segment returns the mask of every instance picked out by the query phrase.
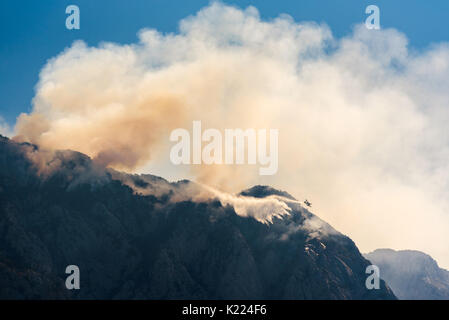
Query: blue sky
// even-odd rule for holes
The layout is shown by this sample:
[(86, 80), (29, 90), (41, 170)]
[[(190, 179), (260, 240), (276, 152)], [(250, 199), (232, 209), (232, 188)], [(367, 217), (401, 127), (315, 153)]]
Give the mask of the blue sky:
[[(14, 124), (17, 116), (22, 112), (31, 111), (31, 100), (34, 94), (34, 87), (38, 80), (39, 72), (48, 59), (56, 55), (75, 40), (82, 39), (90, 45), (95, 45), (102, 41), (111, 41), (121, 43), (134, 43), (137, 39), (136, 34), (139, 29), (146, 27), (155, 28), (164, 32), (176, 32), (179, 19), (195, 13), (210, 1), (191, 0), (187, 1), (163, 0), (132, 0), (128, 1), (110, 0), (73, 0), (69, 1), (53, 0), (38, 1), (28, 0), (3, 0), (0, 4), (0, 114), (10, 125)], [(396, 0), (319, 0), (264, 0), (252, 1), (223, 1), (241, 7), (252, 5), (258, 8), (262, 17), (268, 19), (283, 13), (290, 14), (296, 21), (307, 20), (327, 23), (338, 38), (351, 32), (352, 25), (365, 21), (366, 16), (364, 12), (367, 5), (372, 4), (379, 5), (381, 12), (381, 27), (386, 28), (393, 27), (405, 33), (409, 39), (412, 46), (418, 49), (424, 48), (434, 42), (449, 41), (449, 31), (447, 19), (449, 15), (449, 0), (435, 0), (430, 2), (419, 0), (400, 1)], [(77, 4), (81, 12), (81, 30), (67, 30), (65, 26), (65, 7), (70, 4)]]

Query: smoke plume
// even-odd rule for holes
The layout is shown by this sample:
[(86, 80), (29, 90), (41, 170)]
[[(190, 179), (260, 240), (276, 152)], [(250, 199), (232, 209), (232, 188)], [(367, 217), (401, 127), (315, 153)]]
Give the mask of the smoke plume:
[[(406, 36), (394, 29), (370, 30), (360, 25), (348, 36), (337, 40), (326, 25), (298, 22), (285, 15), (269, 21), (262, 20), (254, 6), (243, 10), (215, 2), (196, 14), (181, 21), (178, 33), (166, 34), (150, 29), (139, 31), (139, 43), (128, 45), (105, 43), (93, 48), (79, 41), (48, 62), (41, 72), (32, 112), (18, 117), (15, 140), (32, 142), (49, 149), (71, 149), (85, 153), (104, 165), (130, 172), (151, 172), (171, 179), (190, 178), (226, 191), (235, 191), (253, 184), (265, 184), (288, 190), (299, 199), (307, 198), (312, 201), (314, 211), (333, 226), (352, 237), (364, 252), (380, 247), (422, 250), (437, 258), (442, 265), (449, 266), (449, 160), (449, 133), (447, 126), (449, 115), (449, 45), (436, 44), (420, 52), (408, 48)], [(169, 160), (170, 132), (177, 128), (190, 129), (194, 120), (201, 120), (205, 128), (279, 129), (279, 171), (275, 176), (258, 176), (258, 166), (234, 166), (216, 165), (173, 166)]]

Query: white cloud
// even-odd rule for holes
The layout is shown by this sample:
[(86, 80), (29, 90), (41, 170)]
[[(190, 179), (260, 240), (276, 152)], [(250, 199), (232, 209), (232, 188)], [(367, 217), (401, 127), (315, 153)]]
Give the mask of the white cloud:
[[(180, 33), (163, 34), (153, 30), (141, 30), (139, 43), (131, 45), (105, 44), (92, 48), (79, 41), (55, 58), (42, 70), (32, 114), (21, 116), (16, 127), (20, 139), (32, 141), (47, 147), (78, 150), (118, 168), (136, 171), (150, 168), (153, 173), (171, 174), (177, 170), (178, 178), (192, 176), (200, 181), (232, 191), (253, 184), (267, 184), (287, 190), (296, 196), (309, 198), (320, 216), (339, 230), (351, 236), (363, 251), (370, 251), (378, 247), (409, 248), (425, 251), (433, 256), (444, 266), (449, 266), (449, 160), (449, 129), (449, 46), (442, 43), (421, 52), (409, 50), (406, 36), (394, 29), (372, 30), (357, 25), (352, 34), (342, 39), (335, 39), (327, 26), (309, 23), (297, 23), (287, 16), (264, 22), (253, 7), (243, 10), (214, 3), (180, 23)], [(279, 170), (276, 176), (260, 178), (256, 167), (196, 166), (182, 170), (169, 164), (169, 132), (177, 127), (190, 128), (192, 120), (201, 120), (206, 128), (279, 128)]]
[(12, 137), (13, 135), (13, 133), (8, 124), (0, 115), (0, 135), (2, 135), (8, 137)]

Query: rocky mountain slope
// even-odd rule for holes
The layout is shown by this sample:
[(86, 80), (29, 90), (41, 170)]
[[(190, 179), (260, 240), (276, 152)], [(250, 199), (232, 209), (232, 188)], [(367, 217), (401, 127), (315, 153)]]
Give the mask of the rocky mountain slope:
[(449, 299), (449, 271), (439, 268), (437, 262), (428, 255), (419, 251), (407, 250), (397, 251), (389, 249), (379, 249), (365, 255), (366, 258), (379, 267), (381, 278), (386, 280), (398, 298), (403, 299), (424, 299), (426, 300)]
[[(9, 299), (395, 299), (394, 295), (382, 280), (380, 290), (367, 290), (365, 286), (365, 269), (369, 262), (364, 259), (352, 241), (306, 210), (288, 194), (268, 187), (258, 186), (234, 196), (235, 203), (225, 201), (218, 196), (200, 197), (202, 187), (188, 181), (172, 183), (151, 175), (129, 175), (100, 167), (85, 155), (71, 151), (46, 152), (30, 144), (19, 144), (0, 136), (0, 299)], [(65, 289), (65, 267), (76, 264), (80, 270), (80, 290)], [(257, 218), (260, 211), (268, 209), (264, 201), (281, 203), (289, 214), (271, 215), (271, 222)], [(263, 205), (245, 211), (245, 203)]]

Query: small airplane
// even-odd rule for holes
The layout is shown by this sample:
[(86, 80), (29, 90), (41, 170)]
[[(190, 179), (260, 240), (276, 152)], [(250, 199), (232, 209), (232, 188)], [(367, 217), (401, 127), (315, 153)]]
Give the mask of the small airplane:
[(312, 205), (312, 203), (311, 203), (306, 199), (304, 202), (304, 204), (308, 206), (309, 207), (313, 206)]

